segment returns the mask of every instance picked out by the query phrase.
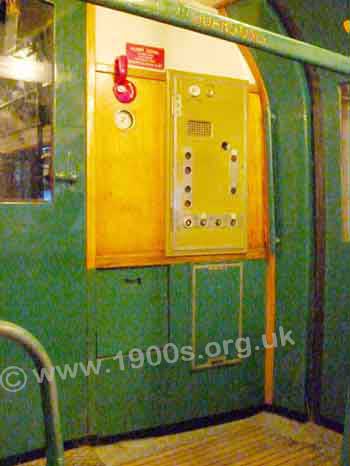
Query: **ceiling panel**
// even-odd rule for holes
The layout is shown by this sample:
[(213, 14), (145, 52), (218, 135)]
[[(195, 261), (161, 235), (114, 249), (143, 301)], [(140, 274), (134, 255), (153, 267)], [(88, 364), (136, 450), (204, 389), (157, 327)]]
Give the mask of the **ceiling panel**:
[(200, 4), (210, 7), (214, 7), (220, 3), (222, 2), (219, 0), (186, 0), (187, 3), (195, 5), (202, 5)]

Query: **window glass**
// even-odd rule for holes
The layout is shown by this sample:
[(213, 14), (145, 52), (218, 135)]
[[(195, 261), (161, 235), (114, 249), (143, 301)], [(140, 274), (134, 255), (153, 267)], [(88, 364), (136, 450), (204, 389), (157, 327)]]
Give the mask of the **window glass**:
[(0, 0), (0, 201), (12, 201), (51, 200), (52, 196), (53, 108), (53, 5), (39, 0)]
[(350, 241), (350, 84), (344, 84), (340, 86), (341, 102), (341, 169), (342, 191), (342, 208), (343, 230), (343, 237), (344, 241)]

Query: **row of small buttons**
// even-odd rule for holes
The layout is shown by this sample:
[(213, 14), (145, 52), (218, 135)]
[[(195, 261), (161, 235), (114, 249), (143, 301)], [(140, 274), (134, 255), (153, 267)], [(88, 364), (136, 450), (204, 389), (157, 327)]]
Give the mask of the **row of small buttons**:
[(204, 215), (199, 215), (185, 216), (183, 220), (183, 225), (186, 229), (195, 228), (226, 228), (230, 227), (232, 228), (238, 226), (237, 215), (235, 214), (227, 214), (222, 216), (208, 215), (210, 216)]

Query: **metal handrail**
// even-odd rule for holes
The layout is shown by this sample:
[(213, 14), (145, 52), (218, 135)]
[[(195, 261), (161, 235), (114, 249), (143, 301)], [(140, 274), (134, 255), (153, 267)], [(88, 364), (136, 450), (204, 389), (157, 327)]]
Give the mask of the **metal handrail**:
[(194, 31), (207, 35), (220, 38), (224, 40), (249, 46), (291, 59), (310, 64), (341, 73), (350, 74), (350, 58), (344, 55), (264, 29), (210, 12), (195, 5), (187, 4), (182, 0), (84, 0), (85, 2), (141, 16), (175, 26)]
[(60, 420), (57, 388), (52, 363), (45, 349), (35, 337), (25, 329), (10, 322), (4, 321), (0, 321), (0, 338), (3, 337), (13, 341), (23, 347), (34, 362), (38, 372), (47, 371), (50, 375), (49, 380), (46, 376), (40, 385), (45, 427), (47, 454), (47, 466), (64, 466), (64, 452)]

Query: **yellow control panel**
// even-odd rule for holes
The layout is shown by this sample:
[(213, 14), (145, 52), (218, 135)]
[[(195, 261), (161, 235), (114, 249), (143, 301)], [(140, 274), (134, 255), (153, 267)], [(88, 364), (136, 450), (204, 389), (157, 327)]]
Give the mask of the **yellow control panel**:
[(174, 71), (168, 71), (168, 140), (167, 175), (167, 218), (166, 253), (170, 256), (181, 255), (241, 252), (247, 249), (247, 120), (248, 82), (234, 79)]

